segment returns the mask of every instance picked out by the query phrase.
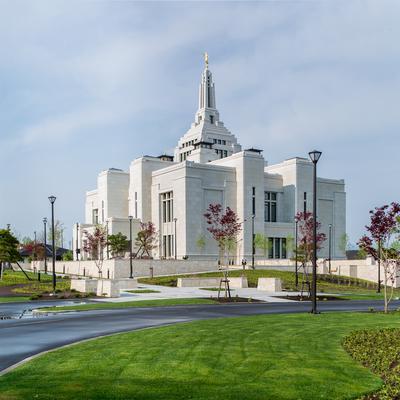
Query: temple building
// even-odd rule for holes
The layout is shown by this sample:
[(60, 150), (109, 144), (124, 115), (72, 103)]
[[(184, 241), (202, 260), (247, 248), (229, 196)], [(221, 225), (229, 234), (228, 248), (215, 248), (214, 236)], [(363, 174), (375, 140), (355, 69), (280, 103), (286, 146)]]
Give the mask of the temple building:
[[(207, 57), (199, 88), (198, 108), (193, 122), (188, 130), (179, 140), (173, 155), (143, 156), (132, 161), (127, 171), (112, 168), (101, 172), (97, 178), (97, 188), (86, 193), (85, 222), (74, 225), (74, 257), (79, 259), (87, 257), (82, 250), (85, 230), (90, 230), (99, 223), (105, 226), (109, 234), (121, 232), (129, 238), (129, 216), (134, 217), (131, 224), (134, 238), (141, 222), (153, 221), (158, 233), (157, 247), (153, 252), (153, 258), (217, 259), (218, 248), (207, 229), (204, 214), (210, 203), (219, 203), (224, 207), (228, 206), (236, 212), (242, 225), (237, 242), (235, 260), (239, 263), (242, 258), (250, 259), (252, 255), (252, 234), (260, 233), (268, 238), (269, 244), (266, 257), (276, 259), (289, 259), (288, 239), (295, 236), (294, 216), (300, 211), (312, 211), (313, 179), (313, 163), (307, 159), (298, 157), (285, 160), (278, 164), (268, 165), (261, 150), (253, 148), (243, 149), (237, 139), (223, 123), (216, 105), (215, 85)], [(332, 258), (344, 258), (339, 243), (346, 231), (346, 197), (344, 180), (317, 178), (317, 215), (323, 232), (327, 234), (331, 231)], [(319, 252), (319, 257), (326, 258), (328, 254), (328, 242)], [(265, 259), (263, 251), (257, 250), (256, 259)]]

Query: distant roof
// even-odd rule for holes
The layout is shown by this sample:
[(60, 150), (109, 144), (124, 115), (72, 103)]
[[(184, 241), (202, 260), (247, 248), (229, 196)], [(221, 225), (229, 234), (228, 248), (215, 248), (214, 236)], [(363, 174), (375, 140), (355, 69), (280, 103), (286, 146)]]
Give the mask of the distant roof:
[[(65, 248), (59, 247), (57, 247), (56, 250), (56, 256), (61, 256), (70, 250)], [(32, 255), (32, 251), (21, 249), (20, 251), (19, 249), (19, 254), (23, 257), (28, 257)], [(46, 253), (47, 257), (51, 257), (52, 255), (52, 246), (48, 244), (47, 243), (46, 250), (47, 250)], [(41, 243), (37, 243), (37, 245), (43, 246), (43, 244)]]
[(124, 171), (122, 169), (116, 168), (110, 168), (107, 170), (112, 171)]
[(165, 161), (173, 161), (174, 159), (174, 157), (170, 155), (164, 154), (161, 155), (156, 158), (158, 158)]
[(248, 148), (250, 149), (245, 149), (245, 151), (255, 152), (259, 154), (260, 154), (264, 151), (263, 150), (254, 148)]

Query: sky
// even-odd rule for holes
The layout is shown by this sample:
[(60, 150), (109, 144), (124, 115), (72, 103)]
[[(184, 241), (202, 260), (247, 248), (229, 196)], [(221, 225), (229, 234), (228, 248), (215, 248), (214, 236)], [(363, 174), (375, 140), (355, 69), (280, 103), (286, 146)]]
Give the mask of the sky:
[(66, 243), (73, 223), (84, 220), (85, 191), (95, 189), (97, 173), (111, 167), (127, 170), (131, 161), (144, 154), (155, 155), (172, 152), (179, 139), (190, 126), (197, 108), (198, 85), (203, 67), (203, 53), (207, 50), (216, 86), (216, 99), (221, 118), (243, 146), (264, 149), (264, 156), (270, 164), (297, 156), (304, 157), (315, 148), (324, 152), (318, 164), (320, 177), (345, 179), (347, 195), (347, 231), (353, 244), (361, 236), (368, 221), (370, 209), (400, 199), (398, 150), (400, 143), (400, 45), (400, 2), (396, 0), (355, 1), (349, 0), (230, 2), (158, 2), (59, 0), (39, 1), (0, 0), (0, 228), (9, 223), (21, 237), (42, 229), (42, 217), (50, 217), (49, 195), (58, 196), (55, 205), (56, 217), (66, 225)]

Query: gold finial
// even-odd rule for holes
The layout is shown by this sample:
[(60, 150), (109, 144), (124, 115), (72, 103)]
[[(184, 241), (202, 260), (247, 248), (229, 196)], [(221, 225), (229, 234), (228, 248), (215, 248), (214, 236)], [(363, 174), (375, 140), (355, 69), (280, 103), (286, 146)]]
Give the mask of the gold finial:
[(205, 51), (204, 56), (205, 65), (208, 69), (209, 60), (208, 53), (206, 52)]

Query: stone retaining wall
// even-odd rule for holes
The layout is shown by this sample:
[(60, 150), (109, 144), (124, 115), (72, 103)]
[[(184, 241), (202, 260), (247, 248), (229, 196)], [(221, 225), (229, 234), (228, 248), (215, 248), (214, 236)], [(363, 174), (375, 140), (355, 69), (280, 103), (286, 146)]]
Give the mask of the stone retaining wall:
[[(218, 270), (217, 261), (181, 260), (132, 260), (134, 278), (141, 277), (148, 277), (152, 275), (156, 276), (186, 274), (202, 272), (214, 272)], [(101, 269), (101, 275), (95, 261), (57, 261), (55, 265), (56, 273), (75, 276), (111, 279), (128, 278), (130, 275), (130, 263), (129, 259), (114, 259), (110, 260), (104, 260)], [(44, 272), (44, 265), (43, 261), (35, 261), (31, 263), (30, 269), (39, 269)], [(48, 271), (52, 273), (52, 265), (50, 261), (48, 264)]]

